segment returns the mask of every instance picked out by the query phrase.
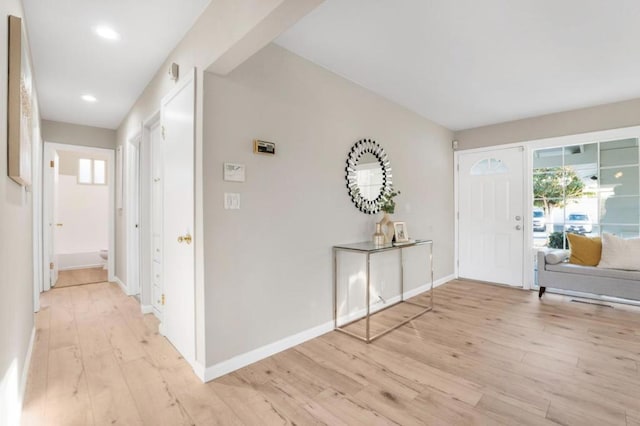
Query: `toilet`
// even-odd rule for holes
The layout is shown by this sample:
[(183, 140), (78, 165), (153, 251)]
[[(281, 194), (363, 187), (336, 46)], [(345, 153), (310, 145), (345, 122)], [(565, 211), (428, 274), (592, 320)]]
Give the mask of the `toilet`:
[(102, 259), (104, 260), (103, 269), (107, 269), (108, 254), (108, 250), (106, 249), (102, 249), (99, 254)]

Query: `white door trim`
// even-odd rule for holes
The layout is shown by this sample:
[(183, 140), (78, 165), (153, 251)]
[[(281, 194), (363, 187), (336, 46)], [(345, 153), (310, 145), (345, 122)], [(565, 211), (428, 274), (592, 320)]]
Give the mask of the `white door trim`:
[[(108, 269), (108, 281), (114, 281), (115, 275), (115, 169), (115, 152), (113, 149), (89, 147), (85, 146), (56, 143), (44, 141), (44, 145), (45, 159), (48, 150), (63, 150), (87, 153), (98, 153), (107, 156), (108, 162), (107, 179), (109, 190), (108, 247), (109, 252), (107, 265)], [(49, 275), (49, 268), (46, 264), (45, 255), (43, 252), (43, 256), (38, 259), (34, 259), (34, 261), (40, 261), (43, 274), (45, 292), (47, 289), (47, 282)], [(47, 229), (49, 217), (47, 209), (42, 206), (43, 230)], [(48, 247), (49, 241), (48, 232), (43, 232), (43, 247)], [(43, 198), (51, 188), (47, 188), (46, 181), (42, 192)], [(42, 170), (44, 176), (48, 164), (42, 163)]]
[(34, 141), (32, 153), (32, 163), (33, 179), (31, 188), (33, 209), (33, 267), (34, 282), (33, 303), (34, 312), (40, 311), (40, 293), (44, 291), (44, 275), (42, 270), (44, 259), (43, 216), (43, 170), (44, 172), (43, 163), (44, 147), (42, 143), (40, 126), (38, 126)]
[[(459, 247), (459, 165), (460, 155), (486, 152), (486, 153), (517, 148), (521, 148), (522, 154), (526, 157), (522, 160), (525, 165), (523, 172), (526, 177), (522, 181), (523, 201), (522, 210), (526, 216), (523, 221), (523, 226), (530, 227), (532, 210), (531, 207), (527, 207), (528, 201), (527, 194), (532, 191), (531, 188), (525, 190), (526, 181), (531, 179), (530, 160), (526, 160), (530, 155), (526, 145), (522, 143), (503, 144), (502, 145), (465, 150), (454, 151), (454, 239), (455, 261), (454, 265), (455, 273), (455, 277), (459, 279), (459, 257), (460, 259)], [(528, 242), (525, 236), (521, 255), (523, 259), (523, 269), (521, 273), (522, 289), (530, 289), (531, 285), (530, 280), (527, 274), (528, 269), (527, 253), (531, 252), (532, 242)]]
[[(126, 270), (127, 274), (125, 286), (127, 295), (135, 295), (140, 293), (141, 286), (140, 279), (140, 207), (140, 161), (141, 133), (137, 132), (135, 135), (127, 140), (125, 152), (125, 178), (126, 186), (125, 194), (126, 204), (125, 213), (126, 217), (125, 224), (126, 228), (125, 235), (127, 251)], [(138, 161), (133, 162), (134, 154)]]

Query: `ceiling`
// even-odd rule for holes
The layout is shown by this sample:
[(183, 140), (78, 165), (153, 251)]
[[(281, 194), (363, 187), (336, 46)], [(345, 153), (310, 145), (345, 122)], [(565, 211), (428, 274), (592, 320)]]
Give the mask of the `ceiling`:
[(636, 0), (481, 0), (407, 0), (399, 1), (377, 0), (327, 0), (275, 41), (283, 47), (453, 130), (458, 130), (640, 97), (640, 24), (640, 1)]
[[(113, 129), (117, 128), (131, 107), (169, 54), (208, 5), (211, 0), (59, 0), (53, 1), (23, 0), (24, 10), (32, 56), (41, 114), (44, 119)], [(107, 24), (121, 36), (117, 41), (102, 39), (95, 34), (94, 27)], [(97, 102), (87, 103), (80, 98), (85, 94), (91, 94), (97, 98)]]

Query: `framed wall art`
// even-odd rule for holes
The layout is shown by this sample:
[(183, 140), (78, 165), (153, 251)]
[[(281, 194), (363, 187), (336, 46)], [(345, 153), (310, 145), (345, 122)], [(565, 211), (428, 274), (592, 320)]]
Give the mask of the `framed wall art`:
[(23, 41), (21, 17), (9, 16), (8, 53), (8, 97), (7, 128), (8, 170), (9, 177), (20, 185), (27, 186), (31, 184), (31, 151), (34, 123), (34, 116), (33, 83), (26, 45)]

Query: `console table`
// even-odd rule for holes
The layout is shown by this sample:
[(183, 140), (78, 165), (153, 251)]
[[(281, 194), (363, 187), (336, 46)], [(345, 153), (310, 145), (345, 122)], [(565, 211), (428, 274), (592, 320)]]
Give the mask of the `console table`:
[[(369, 343), (382, 336), (404, 325), (427, 312), (432, 311), (434, 302), (433, 297), (433, 240), (416, 240), (410, 243), (395, 245), (392, 244), (376, 245), (372, 242), (364, 242), (352, 244), (338, 245), (333, 247), (334, 290), (334, 329), (366, 342)], [(366, 315), (338, 326), (338, 314), (337, 309), (338, 305), (337, 272), (337, 256), (340, 251), (360, 253), (366, 255)], [(381, 309), (372, 314), (370, 309), (371, 305), (371, 290), (370, 267), (371, 255), (395, 250), (400, 250), (401, 275), (400, 280), (400, 299), (399, 301)], [(430, 248), (428, 258), (430, 274), (430, 305), (425, 305), (404, 300), (404, 272), (403, 251), (405, 249), (428, 244)], [(370, 333), (370, 317), (375, 314), (401, 303), (408, 304), (422, 308), (419, 312), (404, 320), (387, 328), (372, 337)], [(366, 334), (362, 336), (345, 329), (349, 325), (365, 319), (365, 326)]]

